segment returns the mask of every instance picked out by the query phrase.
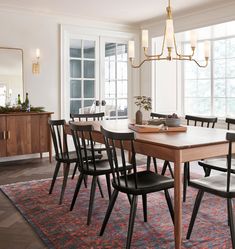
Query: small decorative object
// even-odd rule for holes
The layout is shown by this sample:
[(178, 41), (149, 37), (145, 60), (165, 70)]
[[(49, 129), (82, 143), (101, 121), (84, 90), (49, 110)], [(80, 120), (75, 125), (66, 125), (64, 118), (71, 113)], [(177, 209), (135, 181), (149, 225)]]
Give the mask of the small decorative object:
[(35, 61), (32, 65), (32, 72), (35, 76), (36, 75), (40, 73), (40, 65), (39, 61), (40, 57), (40, 49), (36, 49), (36, 63)]
[(176, 127), (180, 126), (181, 122), (180, 118), (176, 115), (178, 114), (173, 113), (172, 115), (168, 115), (165, 122), (166, 124), (166, 126), (171, 127)]
[(142, 124), (143, 119), (143, 115), (141, 110), (142, 108), (147, 111), (151, 110), (152, 109), (151, 102), (151, 98), (146, 96), (135, 96), (135, 102), (136, 106), (140, 109), (136, 112), (136, 124)]

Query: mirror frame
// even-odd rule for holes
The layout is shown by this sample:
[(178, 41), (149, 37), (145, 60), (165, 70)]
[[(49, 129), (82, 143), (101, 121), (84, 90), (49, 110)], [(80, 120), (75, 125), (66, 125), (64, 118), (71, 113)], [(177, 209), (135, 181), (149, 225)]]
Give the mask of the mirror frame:
[(23, 49), (19, 48), (11, 47), (4, 47), (0, 46), (0, 50), (3, 49), (8, 50), (6, 49), (11, 50), (17, 50), (21, 52), (22, 66), (22, 91), (24, 97), (25, 88), (24, 90), (25, 87), (24, 82), (24, 53)]

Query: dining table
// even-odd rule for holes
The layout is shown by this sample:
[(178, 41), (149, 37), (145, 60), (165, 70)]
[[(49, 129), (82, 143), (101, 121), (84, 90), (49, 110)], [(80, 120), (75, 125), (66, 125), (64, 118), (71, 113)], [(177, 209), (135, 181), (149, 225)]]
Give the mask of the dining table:
[[(100, 143), (104, 143), (104, 139), (100, 129), (101, 126), (108, 130), (116, 132), (135, 132), (135, 140), (134, 145), (136, 153), (172, 162), (174, 165), (174, 205), (175, 217), (174, 228), (175, 248), (180, 249), (182, 245), (182, 193), (183, 163), (193, 161), (215, 157), (227, 155), (228, 151), (228, 142), (226, 139), (226, 134), (229, 130), (221, 129), (189, 126), (183, 131), (167, 131), (146, 133), (142, 132), (136, 132), (127, 127), (131, 121), (127, 119), (122, 119), (118, 120), (108, 120), (96, 121), (80, 122), (77, 124), (92, 124), (94, 128), (93, 135), (93, 140)], [(66, 134), (72, 134), (68, 124), (65, 129)], [(126, 144), (125, 148), (128, 152), (130, 144)], [(235, 146), (233, 146), (234, 150), (233, 153), (235, 153)]]

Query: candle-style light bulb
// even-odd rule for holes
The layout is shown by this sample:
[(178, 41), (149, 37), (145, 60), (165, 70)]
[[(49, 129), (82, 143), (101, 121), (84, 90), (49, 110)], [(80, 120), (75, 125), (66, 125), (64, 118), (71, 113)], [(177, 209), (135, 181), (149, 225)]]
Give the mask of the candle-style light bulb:
[(148, 48), (148, 30), (142, 30), (142, 47), (144, 48)]
[(130, 42), (129, 40), (128, 47), (128, 54), (129, 58), (135, 58), (135, 43), (132, 39)]
[(197, 32), (194, 30), (193, 29), (190, 33), (190, 36), (191, 40), (190, 38), (191, 42), (191, 48), (196, 48), (197, 42)]
[(36, 50), (36, 58), (40, 58), (40, 49), (38, 47)]
[(166, 22), (166, 44), (168, 48), (173, 48), (174, 46), (174, 29), (173, 20), (171, 19), (167, 19)]
[(209, 58), (210, 54), (210, 41), (205, 41), (204, 44), (204, 56), (205, 58)]

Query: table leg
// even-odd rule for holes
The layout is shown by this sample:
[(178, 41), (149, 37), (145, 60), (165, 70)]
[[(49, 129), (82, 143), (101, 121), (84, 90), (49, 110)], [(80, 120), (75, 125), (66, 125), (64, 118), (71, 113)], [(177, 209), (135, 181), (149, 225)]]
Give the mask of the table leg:
[(175, 247), (176, 249), (180, 249), (181, 248), (182, 238), (182, 171), (180, 161), (175, 161), (174, 164), (174, 200), (175, 220), (174, 232), (175, 238)]

